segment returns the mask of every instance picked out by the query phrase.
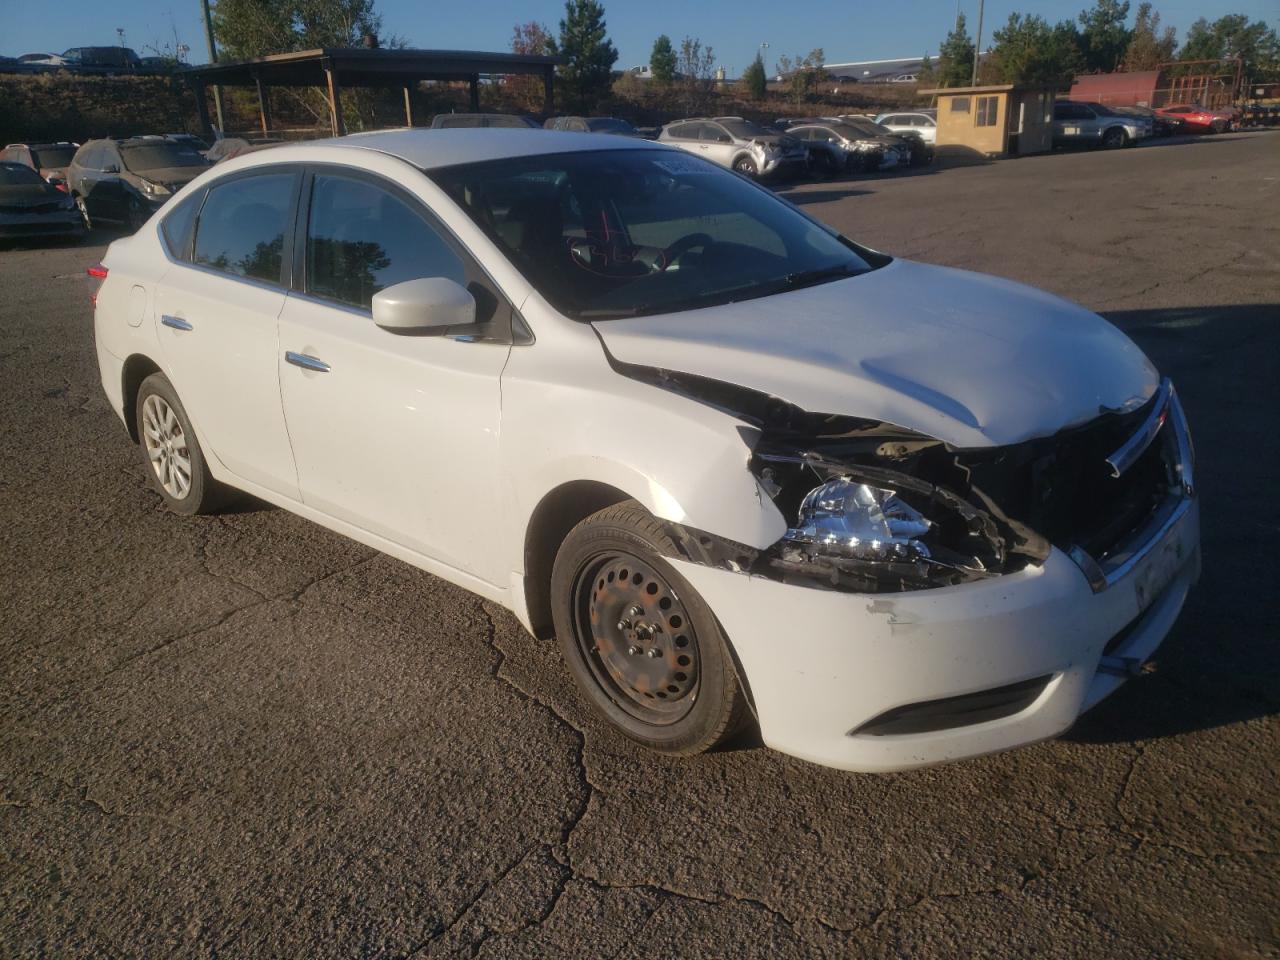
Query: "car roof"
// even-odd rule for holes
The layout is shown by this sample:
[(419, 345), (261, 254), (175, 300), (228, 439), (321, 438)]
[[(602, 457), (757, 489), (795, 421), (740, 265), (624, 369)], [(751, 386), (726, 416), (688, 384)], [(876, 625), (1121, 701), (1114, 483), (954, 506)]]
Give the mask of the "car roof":
[(306, 149), (313, 146), (342, 147), (375, 151), (395, 156), (422, 170), (515, 157), (586, 151), (637, 149), (672, 149), (653, 142), (569, 132), (529, 128), (496, 128), (419, 129), (359, 133), (344, 137), (290, 144), (291, 148)]

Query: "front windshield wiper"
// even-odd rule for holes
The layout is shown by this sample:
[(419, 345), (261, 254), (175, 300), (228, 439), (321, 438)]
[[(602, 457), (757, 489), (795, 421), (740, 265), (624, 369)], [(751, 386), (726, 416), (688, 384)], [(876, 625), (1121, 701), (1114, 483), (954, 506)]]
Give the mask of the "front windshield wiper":
[(855, 275), (861, 271), (853, 264), (846, 263), (829, 267), (797, 272), (789, 274), (782, 278), (775, 292), (785, 292), (819, 284), (832, 280)]

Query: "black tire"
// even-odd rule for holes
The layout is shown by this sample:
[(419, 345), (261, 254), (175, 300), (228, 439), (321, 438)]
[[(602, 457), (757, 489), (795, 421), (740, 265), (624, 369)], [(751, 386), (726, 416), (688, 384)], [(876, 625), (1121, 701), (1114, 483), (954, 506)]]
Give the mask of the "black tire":
[(1127, 145), (1129, 138), (1126, 132), (1123, 128), (1116, 127), (1105, 130), (1102, 140), (1102, 145), (1104, 149), (1120, 149)]
[(758, 175), (758, 169), (754, 160), (748, 156), (740, 156), (734, 161), (733, 166), (734, 171), (751, 179), (757, 179)]
[(560, 546), (552, 571), (551, 594), (555, 627), (563, 655), (584, 698), (626, 736), (658, 752), (687, 756), (703, 752), (732, 737), (744, 724), (750, 711), (727, 641), (711, 609), (663, 556), (676, 554), (676, 546), (659, 522), (635, 501), (627, 501), (596, 512), (573, 528)]
[[(193, 515), (213, 512), (226, 502), (228, 490), (213, 478), (193, 428), (182, 404), (169, 380), (162, 373), (154, 373), (142, 381), (136, 398), (135, 415), (140, 447), (151, 485), (173, 512), (183, 515)], [(162, 406), (171, 410), (177, 423), (177, 430), (165, 428), (165, 417), (155, 418), (155, 412)], [(156, 442), (166, 452), (173, 472), (168, 474), (154, 455)], [(178, 481), (182, 471), (178, 464), (184, 452), (187, 465), (185, 485)], [(150, 397), (160, 398), (156, 405), (147, 404)], [(156, 426), (160, 427), (158, 441)]]
[(76, 194), (73, 197), (75, 204), (82, 218), (86, 231), (90, 231), (94, 229), (94, 224), (86, 202), (83, 196)]
[(145, 224), (149, 218), (148, 214), (143, 207), (141, 202), (135, 198), (131, 198), (128, 205), (127, 224), (131, 233), (137, 233)]

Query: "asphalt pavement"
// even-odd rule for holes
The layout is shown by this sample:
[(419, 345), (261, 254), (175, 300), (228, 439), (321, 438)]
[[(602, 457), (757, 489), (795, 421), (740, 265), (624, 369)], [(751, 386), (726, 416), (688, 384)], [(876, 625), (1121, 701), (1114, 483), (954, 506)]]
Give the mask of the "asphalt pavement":
[(786, 197), (855, 238), (897, 256), (990, 272), (1047, 288), (1101, 312), (1131, 334), (1180, 390), (1194, 431), (1203, 508), (1204, 576), (1150, 674), (1134, 680), (1057, 740), (1003, 755), (892, 776), (840, 773), (781, 756), (752, 742), (689, 761), (646, 754), (595, 720), (578, 701), (554, 645), (529, 638), (509, 614), (457, 588), (276, 509), (250, 504), (220, 516), (184, 519), (165, 512), (99, 386), (84, 268), (100, 256), (109, 233), (76, 246), (0, 248), (0, 913), (0, 955), (18, 957), (999, 957), (1248, 958), (1280, 955), (1280, 666), (1275, 538), (1280, 535), (1280, 386), (1280, 130), (783, 188)]

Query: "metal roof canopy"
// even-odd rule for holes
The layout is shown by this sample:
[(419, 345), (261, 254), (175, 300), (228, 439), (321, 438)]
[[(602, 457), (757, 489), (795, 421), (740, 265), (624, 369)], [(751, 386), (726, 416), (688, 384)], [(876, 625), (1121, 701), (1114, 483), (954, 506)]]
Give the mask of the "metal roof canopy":
[(200, 120), (206, 133), (210, 127), (204, 91), (207, 84), (257, 87), (263, 136), (269, 135), (270, 113), (264, 89), (270, 86), (318, 86), (326, 88), (333, 135), (344, 135), (340, 98), (342, 86), (403, 87), (407, 125), (414, 125), (410, 95), (413, 85), (422, 80), (468, 81), (472, 111), (479, 111), (478, 83), (482, 76), (507, 75), (541, 75), (544, 85), (544, 109), (552, 113), (554, 70), (559, 61), (556, 57), (471, 51), (361, 48), (323, 48), (187, 68), (180, 73), (195, 90)]

